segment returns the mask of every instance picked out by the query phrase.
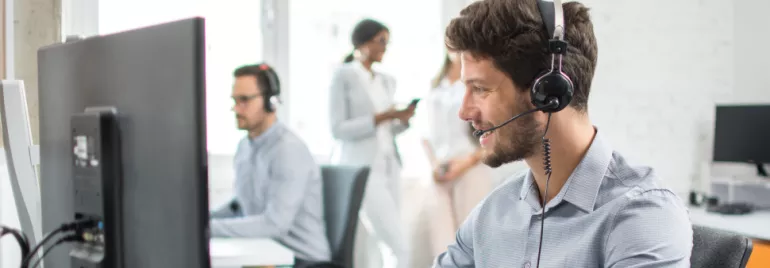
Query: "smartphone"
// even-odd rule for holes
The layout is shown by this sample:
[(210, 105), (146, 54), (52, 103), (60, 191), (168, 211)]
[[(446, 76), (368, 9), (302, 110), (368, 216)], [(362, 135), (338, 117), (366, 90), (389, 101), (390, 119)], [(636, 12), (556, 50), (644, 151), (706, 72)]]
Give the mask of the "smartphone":
[(410, 103), (409, 106), (416, 106), (419, 102), (422, 99), (418, 98), (414, 98)]
[(451, 165), (447, 162), (440, 164), (439, 172), (439, 176), (444, 176), (449, 170), (449, 165)]

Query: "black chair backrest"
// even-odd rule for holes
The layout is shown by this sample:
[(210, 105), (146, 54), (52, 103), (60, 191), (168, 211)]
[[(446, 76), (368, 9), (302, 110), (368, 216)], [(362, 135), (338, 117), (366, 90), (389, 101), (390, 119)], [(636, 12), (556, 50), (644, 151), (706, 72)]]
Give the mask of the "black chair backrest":
[(365, 188), (369, 173), (369, 167), (339, 166), (321, 166), (322, 172), (324, 200), (324, 208), (327, 232), (327, 236), (329, 241), (332, 253), (332, 261), (337, 264), (347, 267), (353, 267), (353, 261), (354, 243), (359, 212), (364, 194)]
[(691, 258), (691, 267), (696, 268), (716, 267), (725, 268), (745, 268), (752, 251), (753, 247), (751, 240), (743, 236), (712, 228), (695, 225), (693, 227), (693, 246)]

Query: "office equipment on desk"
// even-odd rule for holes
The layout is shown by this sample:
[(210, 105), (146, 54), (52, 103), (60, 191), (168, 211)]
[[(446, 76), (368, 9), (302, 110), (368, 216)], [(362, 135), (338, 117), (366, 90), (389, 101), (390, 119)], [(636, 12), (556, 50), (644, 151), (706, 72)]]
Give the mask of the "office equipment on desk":
[(729, 179), (712, 179), (710, 185), (711, 190), (709, 196), (716, 199), (718, 203), (722, 204), (729, 203), (747, 203), (759, 207), (770, 208), (770, 180), (759, 179), (751, 180)]
[(746, 202), (732, 202), (728, 199), (720, 199), (720, 197), (694, 191), (691, 191), (689, 195), (689, 204), (694, 207), (705, 207), (707, 212), (729, 215), (741, 215), (750, 213), (756, 209), (762, 209), (762, 207)]
[(714, 137), (713, 157), (713, 161), (718, 162), (727, 162), (750, 163), (756, 165), (758, 176), (767, 178), (768, 174), (764, 166), (765, 163), (770, 163), (770, 127), (767, 121), (770, 116), (770, 105), (718, 105), (716, 108), (716, 117)]
[(717, 229), (695, 225), (693, 228), (693, 246), (691, 258), (691, 267), (696, 268), (709, 268), (713, 267), (728, 268), (745, 268), (747, 264), (753, 248), (752, 241), (746, 237)]
[[(114, 34), (49, 46), (41, 49), (38, 54), (39, 71), (41, 184), (43, 230), (48, 231), (74, 219), (76, 210), (73, 174), (75, 163), (81, 159), (74, 154), (71, 117), (97, 107), (110, 107), (116, 111), (115, 118), (120, 138), (119, 169), (123, 179), (121, 198), (123, 240), (121, 244), (122, 266), (147, 268), (162, 267), (210, 268), (209, 240), (206, 234), (209, 219), (208, 200), (205, 112), (204, 20), (198, 17)], [(81, 255), (71, 256), (72, 248), (52, 250), (45, 260), (46, 268), (68, 268), (83, 260)], [(105, 235), (105, 244), (115, 240)]]
[(718, 204), (707, 206), (707, 211), (709, 212), (722, 214), (729, 215), (741, 215), (750, 213), (754, 210), (754, 206), (748, 203), (725, 203), (721, 204)]
[(294, 255), (291, 250), (270, 239), (223, 238), (212, 238), (210, 241), (211, 268), (234, 268), (260, 266), (275, 266), (279, 267), (284, 266), (291, 267), (294, 263)]
[(323, 191), (324, 195), (324, 210), (326, 223), (327, 235), (332, 253), (332, 262), (343, 267), (353, 267), (353, 261), (355, 245), (354, 244), (359, 212), (363, 198), (366, 185), (370, 171), (369, 167), (333, 166), (322, 166)]

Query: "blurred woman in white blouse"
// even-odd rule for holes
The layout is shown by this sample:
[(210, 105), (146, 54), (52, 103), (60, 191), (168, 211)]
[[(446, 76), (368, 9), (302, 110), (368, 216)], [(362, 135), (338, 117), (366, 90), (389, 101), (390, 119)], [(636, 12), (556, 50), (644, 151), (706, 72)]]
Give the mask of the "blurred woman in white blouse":
[(408, 128), (410, 118), (414, 115), (415, 105), (399, 110), (394, 108), (395, 78), (374, 69), (373, 64), (381, 61), (386, 50), (390, 34), (388, 28), (376, 21), (367, 18), (355, 26), (351, 39), (354, 50), (345, 60), (344, 64), (335, 72), (330, 90), (330, 118), (332, 134), (339, 144), (336, 162), (347, 165), (370, 166), (370, 172), (359, 217), (364, 228), (359, 228), (356, 237), (356, 250), (355, 267), (386, 267), (383, 262), (389, 259), (395, 259), (395, 267), (407, 267), (405, 237), (402, 231), (400, 202), (401, 198), (401, 160), (394, 138)]
[(461, 65), (458, 53), (448, 52), (443, 67), (432, 83), (433, 89), (420, 104), (418, 115), (421, 126), (424, 150), (433, 166), (433, 182), (431, 192), (435, 194), (435, 198), (431, 198), (428, 208), (424, 209), (423, 222), (427, 224), (424, 234), (429, 236), (429, 252), (422, 248), (415, 247), (412, 256), (429, 254), (432, 258), (445, 251), (448, 245), (454, 242), (456, 230), (470, 212), (490, 191), (497, 175), (487, 166), (480, 161), (481, 149), (476, 139), (472, 135), (473, 130), (470, 123), (460, 119), (458, 113), (465, 91), (465, 86), (460, 80)]

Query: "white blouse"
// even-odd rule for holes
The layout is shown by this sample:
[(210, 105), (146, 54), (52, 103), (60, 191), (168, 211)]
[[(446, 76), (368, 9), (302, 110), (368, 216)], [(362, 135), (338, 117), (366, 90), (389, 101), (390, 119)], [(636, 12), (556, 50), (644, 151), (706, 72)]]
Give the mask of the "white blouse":
[(423, 136), (430, 144), (438, 161), (441, 161), (462, 155), (467, 155), (477, 150), (478, 141), (474, 139), (470, 136), (470, 123), (460, 119), (458, 114), (461, 106), (465, 89), (465, 85), (458, 80), (451, 84), (445, 77), (437, 88), (432, 89), (428, 96), (420, 103), (419, 114)]
[[(371, 72), (364, 67), (358, 60), (353, 63), (356, 67), (360, 78), (366, 86), (366, 92), (368, 93), (377, 114), (387, 111), (393, 107), (393, 103), (387, 91), (386, 90), (384, 77), (376, 72)], [(377, 138), (379, 145), (379, 153), (391, 155), (395, 155), (395, 146), (393, 142), (394, 137), (391, 130), (393, 122), (387, 121), (377, 125)]]

